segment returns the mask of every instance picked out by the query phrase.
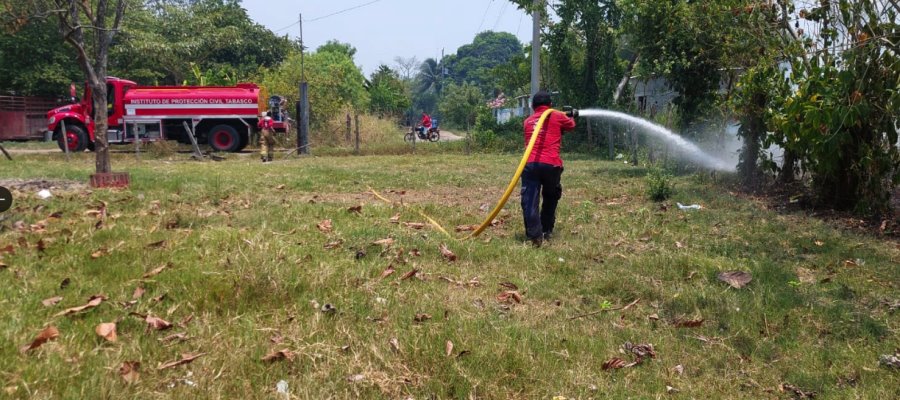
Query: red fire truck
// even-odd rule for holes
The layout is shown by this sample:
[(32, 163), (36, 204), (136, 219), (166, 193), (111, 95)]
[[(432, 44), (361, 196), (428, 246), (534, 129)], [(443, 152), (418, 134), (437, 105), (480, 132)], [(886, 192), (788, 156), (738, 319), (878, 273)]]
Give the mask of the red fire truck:
[[(184, 123), (195, 133), (198, 143), (208, 143), (215, 151), (236, 152), (247, 146), (251, 131), (256, 129), (259, 112), (266, 110), (266, 100), (257, 85), (250, 83), (242, 83), (232, 87), (161, 86), (157, 87), (143, 87), (129, 80), (107, 77), (108, 107), (106, 114), (109, 126), (107, 137), (109, 143), (134, 143), (135, 139), (146, 141), (173, 139), (185, 143), (191, 143)], [(89, 86), (80, 102), (73, 94), (73, 103), (47, 112), (48, 128), (63, 151), (66, 145), (70, 151), (78, 152), (93, 148), (95, 137), (95, 125), (92, 116), (98, 115), (93, 108)]]

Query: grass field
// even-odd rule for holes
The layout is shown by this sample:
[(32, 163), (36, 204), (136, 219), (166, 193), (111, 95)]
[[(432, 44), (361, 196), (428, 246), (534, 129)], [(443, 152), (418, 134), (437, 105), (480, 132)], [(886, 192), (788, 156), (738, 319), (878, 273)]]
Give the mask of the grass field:
[[(564, 192), (555, 240), (538, 249), (525, 245), (517, 195), (510, 201), (497, 224), (476, 240), (449, 239), (432, 227), (405, 223), (425, 223), (419, 209), (448, 228), (480, 222), (502, 191), (518, 158), (513, 155), (424, 155), (294, 158), (264, 165), (247, 155), (222, 162), (190, 162), (183, 153), (161, 160), (114, 154), (113, 169), (131, 173), (129, 190), (93, 190), (59, 181), (85, 182), (93, 167), (92, 153), (75, 155), (69, 164), (57, 154), (17, 156), (15, 162), (0, 161), (0, 180), (19, 190), (14, 208), (0, 217), (0, 397), (36, 399), (177, 398), (208, 399), (287, 398), (275, 390), (283, 379), (291, 398), (479, 399), (622, 398), (782, 399), (815, 392), (819, 399), (887, 399), (900, 397), (900, 372), (879, 365), (879, 356), (900, 349), (898, 309), (900, 305), (900, 247), (898, 243), (839, 229), (801, 214), (778, 214), (761, 202), (730, 192), (718, 177), (701, 174), (676, 177), (676, 195), (663, 205), (645, 199), (645, 169), (570, 155), (563, 178)], [(737, 290), (716, 279), (718, 272), (747, 270), (754, 280)], [(656, 356), (631, 367), (604, 370), (604, 364), (617, 357), (626, 365), (635, 361), (642, 344), (651, 344)], [(58, 328), (59, 337), (24, 353), (19, 351), (49, 325)], [(98, 306), (70, 315), (54, 316), (101, 294), (107, 297)], [(111, 343), (94, 332), (99, 323), (117, 322), (117, 341)], [(139, 379), (130, 385), (119, 372), (124, 362), (140, 362)], [(203, 355), (184, 365), (159, 369), (186, 353)], [(703, 204), (703, 210), (686, 212), (674, 207), (675, 202)], [(148, 327), (156, 316), (175, 326), (163, 331)], [(38, 200), (35, 191), (53, 184), (51, 199)], [(399, 204), (391, 205), (371, 196), (369, 186)], [(441, 254), (443, 243), (459, 258), (451, 262)], [(284, 360), (263, 361), (268, 354), (283, 350)], [(46, 306), (41, 301), (61, 295), (59, 303)], [(391, 237), (393, 245), (372, 244)]]

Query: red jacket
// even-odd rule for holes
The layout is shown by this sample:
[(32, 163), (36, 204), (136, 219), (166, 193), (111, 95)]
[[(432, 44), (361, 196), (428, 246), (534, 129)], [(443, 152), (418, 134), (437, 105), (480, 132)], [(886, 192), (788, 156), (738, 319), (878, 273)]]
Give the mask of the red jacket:
[[(562, 112), (555, 111), (550, 114), (545, 121), (539, 136), (536, 141), (528, 162), (538, 162), (562, 167), (563, 163), (559, 155), (562, 135), (564, 131), (570, 131), (574, 129), (576, 125), (574, 119), (568, 117)], [(525, 119), (524, 124), (524, 131), (525, 145), (527, 146), (536, 125), (542, 113), (550, 107), (545, 106), (541, 106), (536, 109), (534, 113)]]
[(260, 130), (267, 129), (271, 130), (274, 126), (274, 121), (270, 118), (263, 118), (258, 121), (258, 127)]
[(426, 114), (422, 116), (421, 125), (426, 128), (431, 128), (432, 126), (432, 122), (431, 117)]

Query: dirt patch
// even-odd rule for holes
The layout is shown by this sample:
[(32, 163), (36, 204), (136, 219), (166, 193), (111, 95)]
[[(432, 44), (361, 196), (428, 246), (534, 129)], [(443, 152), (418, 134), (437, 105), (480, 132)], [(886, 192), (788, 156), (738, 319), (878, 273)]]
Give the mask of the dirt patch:
[(55, 192), (66, 192), (83, 190), (88, 188), (87, 184), (83, 182), (67, 180), (21, 179), (0, 179), (0, 186), (6, 187), (12, 191), (16, 191), (24, 193), (33, 193), (45, 189)]

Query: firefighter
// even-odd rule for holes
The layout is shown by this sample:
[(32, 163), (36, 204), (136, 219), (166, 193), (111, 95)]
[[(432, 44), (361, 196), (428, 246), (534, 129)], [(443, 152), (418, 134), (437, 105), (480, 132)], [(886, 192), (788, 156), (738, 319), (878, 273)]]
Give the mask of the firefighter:
[[(555, 223), (557, 205), (562, 195), (561, 176), (563, 169), (563, 164), (559, 154), (563, 132), (573, 130), (576, 122), (561, 112), (552, 112), (546, 119), (522, 174), (521, 202), (527, 239), (536, 247), (540, 247), (544, 240), (550, 240)], [(524, 132), (525, 144), (529, 142), (539, 119), (543, 112), (552, 106), (550, 94), (545, 91), (537, 91), (532, 100), (533, 114), (524, 120)]]
[(263, 163), (270, 162), (273, 160), (273, 148), (275, 143), (274, 138), (274, 122), (267, 112), (263, 112), (258, 123), (258, 128), (260, 131), (260, 155)]

